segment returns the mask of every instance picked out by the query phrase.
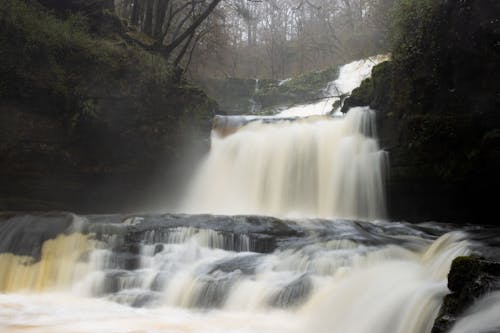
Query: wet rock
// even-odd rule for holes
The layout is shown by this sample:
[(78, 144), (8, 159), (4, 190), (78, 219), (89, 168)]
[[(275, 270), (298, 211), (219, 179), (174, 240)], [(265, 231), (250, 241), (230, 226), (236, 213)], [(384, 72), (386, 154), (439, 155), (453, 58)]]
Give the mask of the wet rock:
[[(407, 21), (406, 28), (400, 27), (401, 41), (393, 46), (392, 61), (374, 67), (371, 78), (363, 82), (345, 102), (343, 112), (353, 106), (368, 105), (377, 111), (377, 126), (381, 147), (389, 152), (391, 174), (388, 183), (389, 214), (391, 219), (420, 222), (429, 220), (454, 222), (481, 223), (492, 220), (496, 217), (496, 198), (488, 194), (488, 189), (499, 187), (500, 152), (498, 148), (498, 131), (500, 127), (499, 106), (499, 82), (493, 74), (499, 72), (498, 42), (500, 33), (497, 27), (500, 13), (500, 3), (495, 0), (475, 0), (453, 1), (437, 0), (428, 7), (422, 2), (413, 2), (424, 14), (416, 14), (419, 22), (427, 22), (418, 27)], [(403, 21), (406, 14), (400, 13)]]
[(221, 271), (227, 273), (239, 270), (243, 274), (247, 275), (251, 275), (255, 273), (255, 269), (259, 263), (259, 261), (262, 257), (262, 255), (244, 255), (246, 256), (237, 257), (229, 260), (225, 260), (217, 263), (215, 263), (214, 267), (210, 270), (210, 274), (217, 271)]
[(298, 304), (304, 301), (309, 295), (312, 289), (312, 284), (311, 280), (306, 274), (294, 280), (283, 288), (271, 299), (270, 304), (277, 307), (290, 307)]
[(152, 306), (158, 303), (161, 298), (161, 293), (148, 291), (149, 290), (136, 290), (132, 291), (128, 290), (127, 291), (123, 291), (117, 294), (109, 296), (109, 300), (110, 299), (119, 303), (129, 305), (133, 307), (137, 307), (140, 308), (148, 306)]
[(448, 287), (451, 292), (444, 299), (440, 310), (438, 316), (435, 321), (432, 333), (443, 333), (449, 330), (465, 310), (469, 307), (478, 299), (485, 294), (496, 290), (500, 290), (500, 263), (481, 259), (474, 257), (457, 257), (453, 262), (448, 277)]
[(122, 288), (123, 282), (125, 279), (129, 279), (132, 275), (130, 272), (122, 270), (114, 270), (110, 271), (106, 271), (101, 281), (98, 285), (100, 289), (93, 290), (94, 296), (101, 296), (115, 293), (119, 292)]
[(229, 294), (231, 288), (236, 281), (237, 275), (233, 274), (229, 274), (221, 277), (215, 276), (209, 276), (197, 279), (198, 288), (196, 296), (190, 305), (191, 307), (200, 308), (216, 308), (221, 307)]
[(9, 213), (0, 213), (0, 234), (2, 237), (0, 240), (0, 253), (12, 253), (18, 255), (25, 255), (33, 257), (35, 260), (39, 260), (43, 243), (47, 240), (56, 238), (58, 235), (76, 231), (71, 229), (74, 221), (74, 215), (70, 213), (57, 213), (23, 214), (13, 215)]

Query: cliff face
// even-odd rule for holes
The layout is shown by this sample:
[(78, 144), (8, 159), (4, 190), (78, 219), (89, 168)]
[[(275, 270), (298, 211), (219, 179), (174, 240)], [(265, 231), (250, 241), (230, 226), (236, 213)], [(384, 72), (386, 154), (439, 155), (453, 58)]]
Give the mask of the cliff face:
[[(198, 149), (207, 149), (212, 115), (218, 107), (202, 91), (179, 79), (175, 68), (171, 68), (165, 61), (130, 44), (123, 38), (128, 33), (122, 24), (108, 9), (109, 1), (85, 2), (86, 9), (75, 14), (73, 6), (79, 6), (79, 1), (44, 1), (27, 4), (21, 1), (7, 0), (0, 5), (0, 56), (3, 60), (0, 65), (0, 156), (0, 210), (24, 209), (59, 209), (96, 212), (105, 211), (132, 210), (140, 207), (158, 178), (165, 179), (168, 167), (184, 159), (185, 148), (199, 142)], [(161, 185), (173, 185), (172, 181)]]
[[(378, 111), (379, 134), (383, 147), (390, 152), (391, 176), (388, 184), (391, 218), (417, 221), (427, 220), (460, 221), (478, 223), (494, 223), (491, 218), (496, 215), (496, 198), (489, 193), (500, 185), (497, 173), (500, 165), (500, 82), (497, 77), (500, 72), (500, 2), (493, 0), (468, 0), (459, 2), (442, 0), (418, 9), (418, 2), (405, 2), (410, 8), (404, 8), (409, 14), (400, 20), (393, 52), (393, 60), (375, 67), (371, 80), (365, 81), (346, 102), (344, 112), (349, 106), (369, 105)], [(415, 23), (417, 13), (423, 13), (424, 21), (419, 25)]]
[(316, 100), (324, 96), (323, 91), (328, 83), (336, 79), (339, 74), (339, 68), (334, 66), (323, 70), (308, 73), (295, 77), (280, 81), (269, 79), (246, 79), (240, 78), (210, 79), (200, 80), (200, 84), (210, 97), (215, 99), (219, 105), (222, 112), (228, 114), (249, 114), (253, 113), (264, 114), (272, 114), (280, 107), (306, 103)]

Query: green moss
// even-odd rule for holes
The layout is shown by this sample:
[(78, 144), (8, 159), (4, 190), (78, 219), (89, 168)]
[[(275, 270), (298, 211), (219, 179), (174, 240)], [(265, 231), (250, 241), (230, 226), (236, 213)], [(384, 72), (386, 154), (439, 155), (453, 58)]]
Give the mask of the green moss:
[(295, 77), (279, 86), (277, 90), (286, 91), (310, 91), (319, 90), (325, 87), (328, 82), (332, 81), (338, 77), (338, 67), (333, 67), (320, 71), (308, 73)]
[(230, 114), (249, 114), (253, 107), (252, 102), (258, 104), (261, 109), (258, 114), (271, 114), (275, 112), (275, 107), (282, 105), (290, 105), (309, 102), (321, 96), (322, 90), (329, 82), (334, 80), (338, 75), (338, 67), (332, 67), (321, 71), (308, 73), (280, 83), (279, 81), (268, 79), (259, 79), (257, 92), (256, 89), (256, 80), (244, 78), (209, 79), (201, 81), (201, 84), (208, 94), (214, 98), (220, 105), (222, 110)]
[(454, 259), (450, 271), (448, 278), (448, 286), (451, 291), (457, 292), (462, 290), (467, 284), (472, 282), (478, 277), (481, 272), (483, 266), (481, 261), (474, 257), (468, 256), (462, 256)]
[(88, 18), (77, 14), (62, 18), (57, 17), (48, 12), (19, 0), (5, 0), (0, 3), (0, 56), (3, 60), (0, 64), (0, 91), (1, 97), (8, 99), (24, 98), (63, 105), (56, 110), (65, 113), (72, 113), (83, 105), (89, 94), (97, 94), (113, 88), (125, 77), (135, 77), (140, 80), (151, 74), (152, 79), (160, 83), (169, 81), (171, 77), (170, 67), (163, 59), (132, 47), (128, 47), (120, 40), (96, 38), (88, 31)]
[(346, 99), (342, 108), (342, 112), (347, 112), (350, 107), (361, 106), (370, 106), (375, 109), (385, 110), (392, 100), (392, 83), (392, 61), (385, 61), (373, 67), (371, 77), (363, 80), (360, 86), (352, 91), (351, 95)]
[(279, 105), (291, 105), (309, 102), (321, 96), (322, 89), (325, 88), (328, 83), (334, 80), (338, 77), (338, 67), (332, 67), (322, 71), (307, 73), (293, 78), (278, 84), (278, 82), (271, 83), (266, 86), (262, 86), (255, 96), (255, 99), (265, 108), (273, 107)]

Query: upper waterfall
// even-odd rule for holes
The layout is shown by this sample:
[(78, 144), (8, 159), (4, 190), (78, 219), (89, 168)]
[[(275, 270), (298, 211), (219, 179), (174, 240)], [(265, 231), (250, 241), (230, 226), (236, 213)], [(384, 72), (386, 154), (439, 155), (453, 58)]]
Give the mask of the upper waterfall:
[(222, 131), (212, 131), (211, 151), (200, 167), (191, 184), (180, 210), (187, 213), (240, 214), (255, 214), (279, 216), (335, 218), (335, 217), (371, 220), (385, 218), (385, 202), (384, 179), (386, 172), (386, 153), (379, 148), (376, 138), (374, 111), (366, 107), (352, 108), (345, 117), (334, 117), (330, 114), (333, 102), (339, 99), (338, 95), (349, 93), (369, 74), (373, 66), (388, 57), (378, 56), (371, 59), (356, 61), (341, 67), (339, 77), (324, 88), (326, 95), (331, 96), (320, 102), (292, 107), (272, 117), (244, 116), (230, 119), (218, 118), (218, 122), (225, 121), (226, 126)]
[[(324, 115), (329, 113), (332, 109), (332, 104), (340, 100), (340, 96), (349, 94), (360, 85), (363, 80), (370, 77), (372, 68), (379, 63), (389, 59), (389, 55), (380, 55), (355, 61), (342, 66), (339, 70), (339, 75), (337, 79), (327, 84), (323, 89), (324, 98), (314, 102), (291, 107), (280, 112), (277, 116), (280, 117), (303, 117), (315, 115)], [(341, 115), (338, 111), (335, 115)]]

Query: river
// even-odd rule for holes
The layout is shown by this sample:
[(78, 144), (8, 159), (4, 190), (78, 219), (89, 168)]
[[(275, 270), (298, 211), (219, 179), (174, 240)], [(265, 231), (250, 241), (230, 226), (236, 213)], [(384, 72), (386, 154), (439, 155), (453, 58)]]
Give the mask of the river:
[[(387, 220), (384, 183), (388, 175), (387, 154), (378, 146), (373, 109), (353, 108), (344, 116), (330, 109), (335, 97), (316, 103), (293, 107), (271, 117), (252, 116), (221, 120), (231, 131), (214, 128), (210, 153), (197, 171), (176, 214), (82, 215), (61, 212), (45, 213), (0, 213), (0, 332), (5, 333), (112, 333), (208, 332), (227, 333), (285, 332), (386, 333), (430, 333), (444, 296), (448, 293), (447, 276), (454, 257), (492, 252), (491, 244), (498, 244), (498, 229), (431, 222), (415, 224)], [(452, 329), (452, 333), (490, 332), (500, 326), (497, 316), (500, 305), (499, 294), (492, 293), (477, 303)], [(326, 96), (333, 91), (349, 92), (368, 76), (373, 65), (386, 57), (378, 57), (342, 66), (338, 79), (325, 87)]]

